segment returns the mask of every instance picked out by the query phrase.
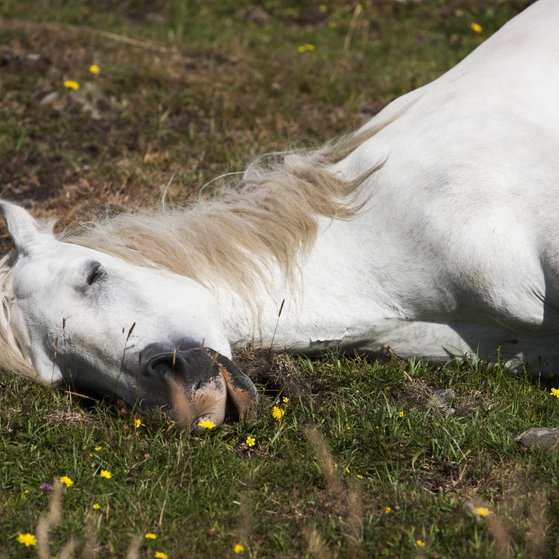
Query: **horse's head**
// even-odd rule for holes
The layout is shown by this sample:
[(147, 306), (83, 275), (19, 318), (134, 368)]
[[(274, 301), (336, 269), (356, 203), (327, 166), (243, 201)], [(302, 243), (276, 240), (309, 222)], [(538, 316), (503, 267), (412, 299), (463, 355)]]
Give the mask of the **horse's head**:
[(237, 418), (252, 418), (256, 412), (257, 391), (251, 381), (232, 363), (230, 346), (223, 331), (219, 308), (208, 290), (192, 280), (161, 269), (140, 267), (97, 251), (56, 240), (51, 231), (45, 231), (23, 208), (0, 201), (0, 210), (16, 248), (9, 277), (6, 301), (10, 328), (19, 348), (44, 382), (52, 384), (66, 382), (82, 390), (117, 395), (130, 404), (138, 403), (144, 409), (163, 408), (196, 428), (205, 419), (217, 425), (222, 423), (227, 415)]

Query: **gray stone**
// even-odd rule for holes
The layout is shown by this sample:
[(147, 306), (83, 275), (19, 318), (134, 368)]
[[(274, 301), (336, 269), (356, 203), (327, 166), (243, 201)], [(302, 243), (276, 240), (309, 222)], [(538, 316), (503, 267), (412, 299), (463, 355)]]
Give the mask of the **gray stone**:
[(433, 392), (430, 397), (430, 403), (431, 407), (439, 410), (448, 414), (452, 414), (456, 411), (451, 407), (449, 400), (451, 400), (455, 397), (455, 393), (453, 389), (441, 389)]
[(530, 428), (519, 435), (516, 440), (522, 447), (541, 449), (554, 449), (559, 448), (559, 427), (553, 428)]

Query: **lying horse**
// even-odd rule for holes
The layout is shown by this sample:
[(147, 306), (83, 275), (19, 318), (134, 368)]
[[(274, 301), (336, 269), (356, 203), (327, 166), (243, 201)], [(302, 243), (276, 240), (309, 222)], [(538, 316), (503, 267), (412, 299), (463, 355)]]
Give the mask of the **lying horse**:
[(253, 417), (257, 392), (251, 381), (232, 363), (232, 350), (249, 344), (296, 352), (316, 352), (332, 347), (375, 354), (387, 347), (401, 358), (416, 356), (439, 362), (465, 357), (504, 360), (512, 370), (524, 367), (539, 374), (559, 367), (559, 71), (559, 1), (541, 0), (505, 26), (458, 65), (433, 82), (394, 101), (356, 133), (312, 152), (284, 153), (281, 159), (250, 164), (240, 186), (185, 210), (117, 216), (88, 229), (82, 235), (57, 238), (21, 207), (2, 201), (0, 209), (16, 248), (0, 262), (2, 309), (0, 320), (0, 367), (29, 374), (52, 386), (65, 380), (100, 393), (112, 393), (144, 407), (173, 408), (173, 392), (179, 392), (194, 428), (204, 419), (220, 424), (226, 416)]

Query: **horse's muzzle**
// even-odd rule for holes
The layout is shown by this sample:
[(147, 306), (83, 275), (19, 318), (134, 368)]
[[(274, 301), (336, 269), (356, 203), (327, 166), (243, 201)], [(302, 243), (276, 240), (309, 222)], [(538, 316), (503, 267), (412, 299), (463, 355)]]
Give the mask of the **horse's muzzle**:
[(165, 404), (171, 407), (170, 416), (182, 425), (202, 431), (213, 428), (226, 420), (246, 420), (255, 419), (258, 396), (256, 388), (250, 379), (228, 358), (209, 348), (197, 347), (181, 350), (158, 350), (152, 345), (148, 358), (141, 367), (141, 373), (138, 379), (138, 391), (144, 407), (152, 407), (161, 404), (154, 401), (148, 392), (150, 385), (166, 383), (168, 392)]

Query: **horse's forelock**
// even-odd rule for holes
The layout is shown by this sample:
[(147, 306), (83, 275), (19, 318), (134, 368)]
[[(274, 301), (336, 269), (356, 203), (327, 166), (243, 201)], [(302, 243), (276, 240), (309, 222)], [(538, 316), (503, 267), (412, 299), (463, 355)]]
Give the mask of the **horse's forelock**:
[(30, 377), (37, 380), (38, 376), (36, 372), (25, 357), (15, 338), (11, 328), (9, 300), (11, 296), (10, 274), (13, 257), (12, 252), (0, 259), (0, 370), (15, 372), (21, 375)]

